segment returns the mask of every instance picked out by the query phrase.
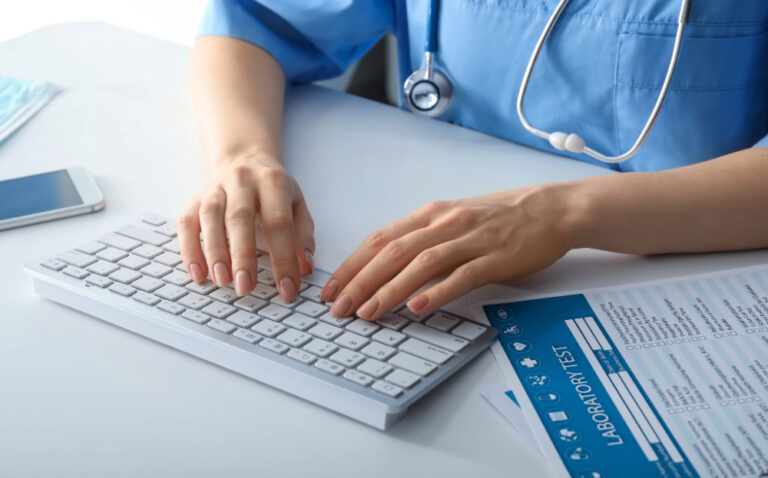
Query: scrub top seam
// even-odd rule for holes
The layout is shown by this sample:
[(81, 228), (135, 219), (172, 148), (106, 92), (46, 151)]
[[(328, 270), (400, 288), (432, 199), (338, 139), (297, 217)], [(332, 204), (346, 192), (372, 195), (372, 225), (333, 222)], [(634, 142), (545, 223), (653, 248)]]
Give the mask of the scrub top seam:
[[(751, 82), (741, 85), (717, 87), (718, 86), (696, 86), (698, 87), (682, 85), (671, 86), (669, 90), (676, 91), (706, 92), (708, 91), (730, 91), (752, 89), (763, 85), (768, 79), (768, 75), (765, 75)], [(655, 84), (641, 83), (621, 81), (617, 80), (617, 85), (638, 89), (644, 89), (657, 90), (661, 88), (661, 84)]]

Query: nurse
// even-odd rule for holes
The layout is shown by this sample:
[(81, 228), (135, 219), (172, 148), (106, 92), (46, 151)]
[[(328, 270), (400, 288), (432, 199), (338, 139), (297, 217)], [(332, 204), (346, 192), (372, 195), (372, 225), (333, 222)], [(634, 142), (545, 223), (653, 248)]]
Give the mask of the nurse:
[[(313, 222), (299, 186), (283, 166), (281, 147), (283, 103), (286, 82), (304, 83), (339, 75), (389, 31), (397, 36), (400, 79), (429, 66), (443, 75), (452, 100), (429, 113), (437, 118), (526, 145), (609, 167), (626, 173), (537, 186), (451, 201), (434, 201), (374, 233), (336, 270), (322, 292), (322, 300), (335, 302), (331, 312), (339, 318), (354, 313), (373, 321), (436, 277), (446, 277), (407, 302), (412, 312), (427, 313), (482, 285), (528, 275), (550, 266), (573, 248), (591, 248), (635, 254), (721, 251), (768, 247), (768, 148), (768, 92), (768, 1), (693, 0), (689, 13), (679, 0), (515, 0), (323, 0), (212, 0), (192, 56), (191, 83), (204, 146), (214, 166), (214, 178), (191, 202), (178, 224), (183, 260), (192, 278), (200, 283), (209, 273), (220, 287), (233, 282), (237, 293), (243, 296), (255, 287), (257, 270), (255, 224), (260, 220), (269, 246), (279, 292), (286, 301), (296, 297), (300, 276), (313, 270)], [(525, 74), (532, 53), (554, 12), (565, 5), (544, 43), (528, 78)], [(680, 21), (687, 22), (680, 55), (670, 76)], [(419, 101), (438, 103), (424, 85), (408, 91)], [(520, 107), (525, 123), (518, 114), (518, 94), (524, 78), (529, 79)], [(534, 135), (529, 131), (577, 133), (579, 137)], [(606, 165), (600, 158), (629, 156), (626, 161)], [(661, 97), (664, 101), (657, 119), (652, 111)], [(582, 142), (598, 155), (584, 155)], [(646, 140), (643, 128), (656, 122)], [(424, 38), (431, 38), (425, 59)], [(202, 231), (205, 251), (197, 238)]]

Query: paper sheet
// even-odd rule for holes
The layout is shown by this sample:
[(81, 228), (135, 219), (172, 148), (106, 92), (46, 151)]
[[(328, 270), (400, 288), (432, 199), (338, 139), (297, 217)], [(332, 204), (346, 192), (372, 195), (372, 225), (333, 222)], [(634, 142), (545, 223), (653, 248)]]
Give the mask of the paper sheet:
[(514, 395), (509, 386), (505, 383), (498, 383), (483, 386), (478, 390), (483, 396), (525, 439), (536, 450), (543, 454), (543, 452), (538, 443)]
[(500, 330), (500, 342), (493, 348), (534, 436), (560, 476), (599, 478), (606, 476), (760, 476), (768, 471), (768, 265), (710, 274), (552, 296), (498, 301), (476, 307), (477, 316)]

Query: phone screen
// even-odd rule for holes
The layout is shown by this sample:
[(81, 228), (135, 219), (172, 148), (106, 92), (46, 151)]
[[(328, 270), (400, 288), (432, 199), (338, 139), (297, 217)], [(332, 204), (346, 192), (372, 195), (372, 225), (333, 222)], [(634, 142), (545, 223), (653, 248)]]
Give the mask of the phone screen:
[(59, 170), (35, 175), (0, 181), (0, 220), (14, 218), (84, 204), (70, 176), (66, 170)]

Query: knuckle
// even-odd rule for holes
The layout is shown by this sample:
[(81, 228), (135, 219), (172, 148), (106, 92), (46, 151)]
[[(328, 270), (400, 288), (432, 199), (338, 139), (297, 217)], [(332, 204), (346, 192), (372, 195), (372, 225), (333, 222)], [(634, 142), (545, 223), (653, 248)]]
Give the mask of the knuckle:
[(281, 186), (285, 185), (288, 179), (288, 175), (286, 171), (277, 168), (273, 168), (263, 168), (259, 169), (257, 173), (259, 181), (271, 186)]
[(472, 264), (465, 264), (456, 270), (457, 276), (462, 281), (468, 281), (473, 280), (476, 276), (478, 271), (476, 265)]
[(232, 223), (240, 223), (249, 221), (254, 219), (254, 212), (253, 208), (243, 204), (237, 205), (227, 208), (225, 218), (227, 222)]
[(248, 182), (251, 177), (252, 172), (250, 167), (241, 164), (235, 166), (230, 169), (230, 173), (233, 180), (238, 184), (244, 184)]
[(420, 266), (424, 267), (429, 268), (433, 267), (437, 265), (440, 259), (440, 254), (433, 249), (428, 249), (423, 251), (417, 256), (417, 260)]
[(462, 207), (458, 207), (451, 210), (446, 216), (446, 220), (448, 224), (456, 226), (466, 226), (470, 224), (473, 218), (473, 213), (470, 209)]
[(366, 239), (365, 244), (370, 248), (375, 250), (379, 250), (383, 248), (387, 245), (387, 239), (386, 235), (381, 229), (370, 234)]
[(291, 271), (295, 269), (296, 265), (295, 258), (291, 256), (286, 256), (282, 257), (272, 256), (272, 263), (273, 267), (277, 272), (277, 270), (286, 271), (286, 270)]
[(253, 247), (248, 246), (244, 246), (230, 251), (231, 258), (234, 263), (249, 263), (256, 259), (255, 250)]
[(184, 213), (177, 221), (177, 231), (184, 231), (192, 229), (196, 226), (196, 220), (190, 213)]
[(223, 213), (224, 206), (224, 202), (217, 198), (210, 197), (203, 201), (200, 206), (199, 213), (201, 217), (208, 216), (219, 215)]
[(447, 206), (447, 201), (440, 200), (436, 200), (428, 203), (423, 207), (421, 212), (427, 215), (431, 215), (436, 214), (444, 210)]
[(397, 261), (401, 259), (405, 256), (406, 252), (406, 247), (402, 240), (396, 240), (389, 243), (384, 249), (384, 253), (392, 260)]
[(264, 224), (267, 229), (283, 229), (291, 227), (293, 220), (289, 215), (285, 214), (274, 214), (264, 218)]

